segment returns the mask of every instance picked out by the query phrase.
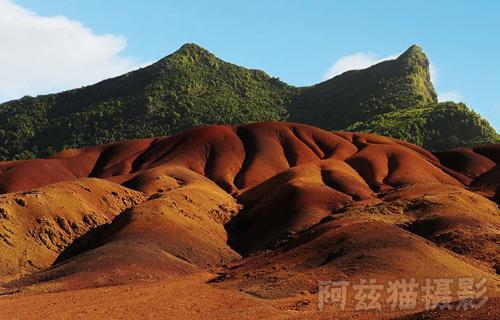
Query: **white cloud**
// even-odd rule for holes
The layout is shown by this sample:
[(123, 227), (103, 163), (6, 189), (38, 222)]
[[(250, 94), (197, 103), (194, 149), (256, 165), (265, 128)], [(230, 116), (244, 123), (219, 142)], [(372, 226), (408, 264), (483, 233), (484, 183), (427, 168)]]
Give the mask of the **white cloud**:
[(452, 91), (447, 91), (439, 92), (438, 95), (438, 100), (439, 102), (448, 101), (459, 102), (463, 101), (463, 97), (460, 91), (456, 90), (450, 90)]
[(438, 69), (436, 65), (431, 61), (429, 63), (429, 70), (431, 81), (434, 85), (436, 85), (438, 80)]
[(344, 56), (339, 59), (331, 66), (323, 77), (323, 80), (326, 80), (343, 73), (349, 70), (355, 70), (364, 69), (380, 62), (397, 58), (398, 55), (390, 55), (384, 58), (380, 58), (375, 55), (371, 53), (366, 53), (360, 52), (345, 56)]
[(34, 95), (52, 92), (78, 87), (89, 84), (130, 71), (141, 66), (138, 62), (120, 54), (126, 46), (126, 40), (123, 36), (110, 34), (98, 35), (77, 21), (71, 20), (63, 16), (44, 17), (22, 7), (9, 0), (0, 0), (0, 80), (0, 101), (17, 98), (26, 95)]

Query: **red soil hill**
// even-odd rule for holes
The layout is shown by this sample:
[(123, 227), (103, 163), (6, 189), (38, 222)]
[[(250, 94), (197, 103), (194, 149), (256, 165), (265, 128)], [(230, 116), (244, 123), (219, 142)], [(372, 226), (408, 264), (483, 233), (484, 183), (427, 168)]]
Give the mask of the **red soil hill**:
[[(330, 279), (356, 281), (369, 277), (382, 281), (413, 277), (419, 279), (474, 277), (487, 279), (494, 301), (500, 263), (500, 217), (497, 204), (491, 200), (498, 199), (500, 146), (494, 145), (432, 153), (414, 145), (391, 138), (368, 134), (326, 131), (305, 125), (286, 123), (259, 123), (243, 126), (211, 126), (194, 129), (171, 137), (136, 140), (61, 152), (52, 158), (0, 163), (0, 240), (0, 279), (5, 293), (22, 292), (13, 295), (15, 301), (39, 297), (39, 293), (91, 289), (113, 286), (165, 285), (175, 291), (189, 283), (208, 295), (230, 296), (245, 302), (231, 304), (245, 316), (248, 305), (263, 308), (260, 299), (271, 299), (262, 312), (269, 316), (289, 315), (291, 309), (305, 317), (330, 317), (338, 314), (336, 309), (321, 314), (313, 307), (318, 281)], [(192, 301), (184, 295), (166, 297), (173, 306)], [(200, 299), (202, 307), (211, 310), (210, 299)], [(8, 315), (9, 310), (0, 298), (0, 304)], [(357, 313), (345, 317), (364, 317)], [(422, 310), (420, 306), (405, 313)], [(187, 312), (180, 317), (191, 317)]]

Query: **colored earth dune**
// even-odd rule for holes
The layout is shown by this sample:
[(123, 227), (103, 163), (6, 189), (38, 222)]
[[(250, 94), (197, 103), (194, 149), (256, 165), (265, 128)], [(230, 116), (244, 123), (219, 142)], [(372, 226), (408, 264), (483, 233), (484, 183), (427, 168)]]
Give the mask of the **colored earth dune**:
[[(498, 206), (500, 187), (500, 144), (433, 152), (400, 140), (371, 134), (330, 131), (296, 123), (268, 122), (237, 126), (209, 126), (197, 128), (172, 136), (128, 141), (64, 151), (50, 158), (0, 162), (0, 281), (1, 289), (0, 308), (5, 319), (42, 317), (50, 307), (53, 319), (114, 317), (133, 318), (244, 318), (349, 319), (406, 318), (446, 319), (470, 315), (492, 319), (498, 315), (500, 216)], [(331, 306), (318, 311), (318, 280), (358, 282), (375, 278), (379, 283), (410, 278), (425, 284), (426, 279), (453, 279), (455, 285), (462, 278), (484, 279), (490, 303), (478, 311), (425, 311), (421, 302), (411, 310), (358, 311), (353, 296), (348, 297), (345, 311)]]

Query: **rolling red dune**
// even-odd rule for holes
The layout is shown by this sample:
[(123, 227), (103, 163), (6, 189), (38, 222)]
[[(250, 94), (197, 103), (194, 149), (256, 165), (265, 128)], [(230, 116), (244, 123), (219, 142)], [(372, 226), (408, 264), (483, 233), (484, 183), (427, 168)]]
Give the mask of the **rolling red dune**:
[(0, 162), (0, 308), (5, 319), (41, 318), (50, 307), (53, 319), (132, 318), (286, 318), (307, 319), (450, 318), (454, 312), (426, 312), (421, 301), (411, 310), (358, 311), (354, 307), (354, 297), (349, 297), (345, 311), (332, 307), (318, 310), (318, 280), (359, 282), (365, 279), (376, 279), (382, 282), (411, 277), (417, 280), (448, 278), (457, 282), (459, 278), (485, 279), (489, 300), (484, 309), (464, 311), (459, 315), (469, 318), (499, 317), (500, 215), (498, 205), (500, 186), (500, 144), (433, 152), (393, 138), (361, 133), (330, 132), (306, 125), (287, 123), (257, 123), (243, 126), (210, 126), (193, 129), (174, 136), (128, 141), (64, 151), (48, 159)]

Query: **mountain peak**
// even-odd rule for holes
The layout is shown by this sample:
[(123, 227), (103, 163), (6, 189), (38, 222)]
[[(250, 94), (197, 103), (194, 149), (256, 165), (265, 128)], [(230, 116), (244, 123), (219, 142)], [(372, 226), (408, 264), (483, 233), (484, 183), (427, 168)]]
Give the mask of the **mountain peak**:
[(437, 96), (434, 88), (432, 82), (430, 70), (430, 61), (420, 46), (414, 44), (411, 46), (397, 58), (395, 66), (399, 66), (400, 70), (407, 70), (400, 74), (406, 74), (411, 82), (414, 92), (422, 97), (421, 102), (425, 104), (430, 102), (437, 103)]
[(178, 50), (173, 53), (173, 55), (201, 55), (199, 54), (206, 55), (212, 55), (209, 51), (202, 47), (194, 43), (184, 43)]
[(300, 97), (295, 99), (291, 107), (292, 121), (303, 122), (316, 125), (331, 130), (338, 130), (343, 129), (357, 122), (362, 122), (382, 113), (424, 106), (430, 103), (437, 103), (437, 97), (430, 78), (429, 61), (421, 48), (416, 45), (412, 45), (396, 59), (382, 62), (368, 68), (344, 73), (324, 82), (305, 89)]
[(412, 44), (405, 52), (405, 53), (412, 54), (424, 54), (423, 51), (422, 47), (416, 44)]
[(156, 66), (165, 66), (165, 64), (170, 64), (174, 62), (183, 64), (188, 63), (197, 63), (201, 61), (214, 61), (217, 59), (215, 55), (210, 52), (206, 49), (194, 43), (185, 43), (174, 52), (164, 57), (155, 63)]
[(414, 44), (414, 45), (411, 46), (398, 57), (398, 60), (405, 62), (409, 64), (417, 64), (426, 67), (430, 66), (429, 65), (429, 61), (426, 55), (423, 50), (420, 46)]

